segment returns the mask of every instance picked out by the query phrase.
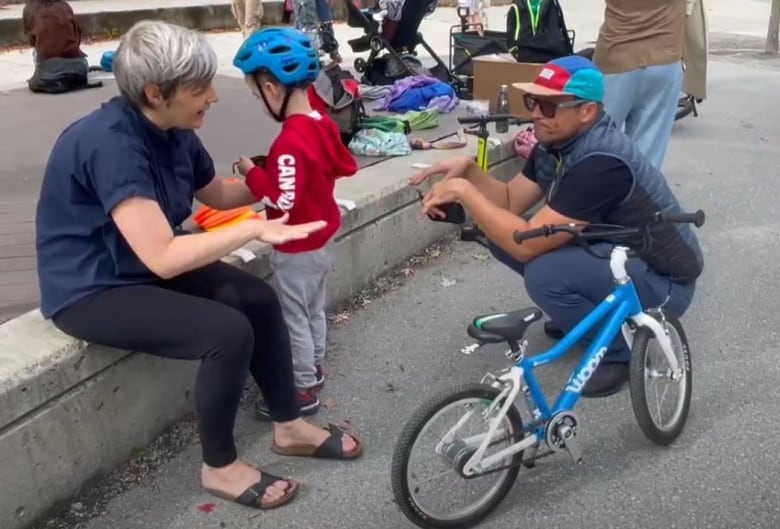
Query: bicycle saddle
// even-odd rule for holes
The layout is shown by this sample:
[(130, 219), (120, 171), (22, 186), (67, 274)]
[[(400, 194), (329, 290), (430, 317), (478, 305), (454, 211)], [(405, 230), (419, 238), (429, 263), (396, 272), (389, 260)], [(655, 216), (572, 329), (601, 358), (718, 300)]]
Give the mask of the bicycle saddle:
[(477, 316), (469, 326), (468, 335), (482, 343), (499, 343), (509, 341), (520, 341), (531, 324), (542, 318), (543, 312), (535, 306), (514, 311), (488, 314)]

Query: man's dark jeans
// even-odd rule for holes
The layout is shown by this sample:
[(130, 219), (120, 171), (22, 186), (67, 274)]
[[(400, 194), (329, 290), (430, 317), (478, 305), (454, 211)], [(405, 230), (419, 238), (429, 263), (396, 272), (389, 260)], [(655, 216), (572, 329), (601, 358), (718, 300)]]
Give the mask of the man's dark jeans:
[[(495, 258), (524, 277), (526, 290), (534, 303), (548, 315), (551, 320), (565, 332), (569, 331), (602, 301), (612, 291), (613, 283), (608, 259), (597, 259), (578, 246), (570, 245), (541, 255), (527, 263), (521, 263), (491, 242), (490, 250)], [(625, 267), (633, 281), (643, 306), (647, 309), (660, 306), (663, 302), (665, 312), (680, 318), (691, 304), (696, 284), (685, 285), (674, 283), (652, 271), (645, 262), (639, 259), (630, 259)], [(628, 362), (631, 355), (622, 336), (618, 336), (605, 355), (604, 362)], [(598, 244), (593, 247), (598, 252), (604, 254), (610, 250), (610, 244)]]

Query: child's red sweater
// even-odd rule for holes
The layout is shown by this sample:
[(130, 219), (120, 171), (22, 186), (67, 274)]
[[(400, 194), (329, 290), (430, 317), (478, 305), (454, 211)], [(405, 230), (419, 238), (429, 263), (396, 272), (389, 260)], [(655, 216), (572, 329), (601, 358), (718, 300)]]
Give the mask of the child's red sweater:
[(327, 221), (327, 226), (304, 239), (273, 246), (277, 250), (288, 253), (295, 253), (320, 249), (335, 235), (341, 224), (341, 214), (334, 195), (336, 178), (355, 175), (358, 168), (355, 158), (342, 142), (337, 125), (327, 116), (315, 112), (309, 115), (297, 114), (289, 117), (284, 121), (281, 132), (272, 145), (264, 167), (254, 167), (246, 174), (246, 184), (255, 196), (265, 204), (267, 219), (280, 218), (285, 212), (289, 213), (288, 224), (292, 225), (321, 220)]

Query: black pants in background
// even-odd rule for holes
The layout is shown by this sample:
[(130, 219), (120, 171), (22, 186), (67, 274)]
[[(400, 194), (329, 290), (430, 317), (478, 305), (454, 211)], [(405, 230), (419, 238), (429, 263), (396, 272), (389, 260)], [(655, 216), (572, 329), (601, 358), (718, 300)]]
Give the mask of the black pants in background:
[(87, 342), (169, 358), (202, 361), (196, 377), (195, 398), (204, 463), (213, 467), (223, 467), (237, 459), (233, 433), (238, 406), (248, 371), (257, 383), (269, 405), (272, 419), (278, 423), (300, 417), (294, 387), (289, 335), (276, 294), (270, 286), (259, 278), (223, 262), (218, 262), (159, 283), (117, 287), (98, 292), (78, 301), (55, 316), (52, 321), (63, 332)]

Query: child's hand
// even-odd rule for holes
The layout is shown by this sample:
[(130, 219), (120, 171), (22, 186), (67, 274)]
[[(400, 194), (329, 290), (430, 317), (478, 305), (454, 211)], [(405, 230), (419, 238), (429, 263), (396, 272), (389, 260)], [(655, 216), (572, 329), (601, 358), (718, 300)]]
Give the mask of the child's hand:
[(236, 165), (236, 169), (242, 176), (246, 176), (249, 170), (256, 166), (255, 165), (252, 160), (247, 157), (242, 155)]

